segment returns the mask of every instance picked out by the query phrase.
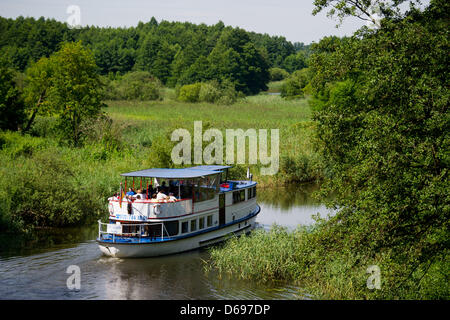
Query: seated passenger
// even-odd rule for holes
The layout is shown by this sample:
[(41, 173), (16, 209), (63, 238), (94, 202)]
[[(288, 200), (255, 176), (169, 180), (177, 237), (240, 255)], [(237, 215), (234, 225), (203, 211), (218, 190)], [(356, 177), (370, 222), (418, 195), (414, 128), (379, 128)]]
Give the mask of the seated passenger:
[(146, 199), (146, 195), (143, 193), (141, 189), (140, 188), (137, 192), (136, 197), (138, 199)]
[(169, 193), (169, 201), (174, 202), (178, 201), (177, 200), (177, 199), (174, 195), (173, 193)]
[(135, 195), (136, 194), (131, 187), (130, 189), (129, 187), (129, 190), (126, 194), (127, 197), (130, 197)]
[(160, 190), (157, 195), (157, 200), (166, 200), (167, 196), (167, 195), (162, 192), (162, 190)]
[(158, 202), (157, 198), (157, 194), (153, 194), (151, 199), (150, 202)]

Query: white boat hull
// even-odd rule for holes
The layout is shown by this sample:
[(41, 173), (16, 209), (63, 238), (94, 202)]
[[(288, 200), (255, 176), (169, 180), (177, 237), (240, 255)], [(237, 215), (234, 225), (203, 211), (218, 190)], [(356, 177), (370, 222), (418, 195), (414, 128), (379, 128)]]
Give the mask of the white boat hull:
[(255, 223), (256, 217), (260, 209), (258, 206), (257, 213), (248, 218), (237, 223), (230, 224), (210, 231), (187, 237), (165, 241), (146, 243), (115, 243), (98, 241), (100, 250), (106, 255), (119, 258), (128, 258), (151, 257), (178, 253), (195, 249), (213, 244), (225, 240), (228, 235), (240, 235), (248, 232), (255, 227)]

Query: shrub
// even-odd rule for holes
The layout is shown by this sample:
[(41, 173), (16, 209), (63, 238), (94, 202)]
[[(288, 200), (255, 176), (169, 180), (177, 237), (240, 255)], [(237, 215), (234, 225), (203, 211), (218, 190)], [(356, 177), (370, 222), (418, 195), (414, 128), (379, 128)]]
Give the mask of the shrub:
[(209, 83), (203, 83), (201, 84), (201, 88), (199, 94), (199, 101), (214, 103), (221, 97), (221, 93), (218, 82), (211, 82)]
[[(6, 229), (14, 226), (21, 229), (30, 229), (35, 226), (44, 227), (58, 227), (78, 225), (85, 223), (92, 223), (104, 211), (98, 195), (86, 181), (81, 181), (69, 158), (64, 157), (55, 147), (35, 152), (32, 156), (15, 161), (2, 152), (0, 156), (5, 165), (1, 172), (3, 178), (0, 184), (0, 198), (3, 204), (0, 220), (0, 229)], [(21, 164), (16, 166), (16, 162)]]
[(289, 73), (285, 70), (281, 68), (274, 67), (274, 68), (269, 69), (270, 76), (270, 80), (273, 81), (278, 81), (286, 79), (288, 76), (289, 78)]
[(181, 87), (179, 93), (178, 98), (180, 101), (187, 102), (198, 102), (199, 100), (199, 95), (202, 83), (195, 83), (193, 84), (185, 85)]
[(281, 89), (281, 96), (285, 98), (291, 99), (300, 98), (304, 97), (304, 89), (308, 84), (310, 80), (310, 74), (309, 69), (306, 68), (301, 70), (295, 71), (285, 82)]
[(242, 93), (238, 93), (238, 92), (235, 88), (235, 87), (234, 83), (228, 80), (226, 80), (221, 83), (221, 94), (220, 98), (215, 102), (219, 103), (217, 104), (230, 105), (236, 102), (240, 94), (243, 95)]
[(137, 71), (135, 72), (130, 72), (120, 77), (120, 76), (113, 80), (109, 78), (103, 78), (106, 83), (104, 95), (106, 99), (113, 100), (159, 100), (162, 98), (161, 89), (161, 84), (159, 80), (151, 75), (149, 72), (141, 71)]
[(226, 80), (219, 84), (220, 83), (215, 80), (209, 82), (203, 83), (196, 83), (182, 86), (175, 89), (178, 99), (179, 100), (185, 102), (206, 102), (213, 103), (221, 105), (230, 105), (236, 102), (239, 97), (244, 94), (237, 91), (233, 82)]
[(26, 135), (23, 136), (12, 132), (0, 132), (0, 148), (4, 154), (8, 155), (11, 159), (15, 159), (21, 156), (30, 157), (37, 151), (44, 149), (48, 147), (48, 141), (41, 138), (33, 137)]

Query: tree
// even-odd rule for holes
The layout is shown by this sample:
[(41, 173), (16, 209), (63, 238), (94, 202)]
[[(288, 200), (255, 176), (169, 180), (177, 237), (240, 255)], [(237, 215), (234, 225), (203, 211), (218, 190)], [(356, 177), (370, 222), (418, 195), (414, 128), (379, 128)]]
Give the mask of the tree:
[(7, 67), (7, 63), (4, 59), (0, 59), (0, 130), (17, 130), (19, 126), (23, 123), (25, 117), (24, 112), (24, 104), (19, 92), (13, 79), (13, 72)]
[(270, 68), (269, 70), (270, 76), (270, 80), (273, 81), (279, 81), (283, 80), (288, 77), (289, 77), (289, 73), (284, 69), (275, 67), (276, 68)]
[(236, 89), (241, 92), (255, 94), (262, 90), (267, 90), (267, 84), (270, 80), (269, 65), (262, 53), (250, 40), (249, 36), (244, 30), (236, 28), (237, 29), (224, 30), (216, 46), (208, 57), (208, 61), (210, 66), (210, 75), (220, 81), (227, 79), (235, 83)]
[(37, 114), (42, 113), (49, 112), (48, 96), (52, 82), (53, 67), (52, 63), (53, 61), (48, 58), (43, 57), (37, 62), (31, 65), (26, 71), (26, 85), (24, 89), (24, 99), (27, 106), (28, 116), (27, 124), (23, 130), (23, 132), (27, 132), (31, 127)]
[(282, 65), (284, 69), (290, 73), (292, 73), (297, 70), (300, 70), (307, 67), (306, 59), (305, 55), (301, 52), (298, 52), (298, 53), (287, 56), (284, 61)]
[(170, 45), (166, 42), (163, 42), (155, 57), (150, 70), (151, 74), (158, 78), (161, 82), (165, 84), (170, 76), (171, 68), (171, 64), (177, 51), (175, 47)]
[(102, 87), (97, 70), (93, 54), (82, 46), (81, 42), (75, 43), (67, 43), (56, 53), (51, 58), (54, 62), (54, 72), (50, 94), (52, 108), (58, 116), (59, 128), (64, 139), (68, 140), (72, 144), (76, 146), (80, 145), (83, 134), (80, 129), (83, 121), (97, 117), (100, 113), (101, 108), (106, 105), (102, 102)]
[[(379, 30), (362, 29), (355, 36), (340, 43), (327, 53), (316, 56), (311, 60), (315, 71), (312, 87), (317, 100), (315, 118), (318, 123), (318, 134), (323, 156), (329, 167), (331, 175), (322, 192), (333, 195), (332, 206), (340, 208), (336, 216), (329, 220), (323, 244), (333, 252), (344, 252), (355, 258), (356, 264), (346, 272), (375, 263), (384, 271), (384, 283), (380, 292), (385, 297), (397, 297), (405, 292), (417, 292), (425, 281), (435, 281), (428, 276), (431, 270), (444, 269), (442, 276), (448, 278), (448, 260), (449, 202), (450, 186), (448, 181), (449, 147), (448, 129), (450, 125), (448, 109), (450, 94), (445, 70), (448, 65), (448, 37), (446, 27), (450, 10), (448, 1), (434, 0), (423, 13), (413, 8), (401, 18), (383, 20)], [(344, 6), (341, 14), (348, 14)], [(323, 1), (327, 6), (331, 1)]]
[(137, 65), (140, 70), (147, 71), (151, 72), (152, 67), (158, 53), (161, 47), (161, 43), (159, 38), (153, 34), (148, 34), (145, 38), (143, 44), (139, 49), (137, 55)]
[(97, 70), (93, 54), (82, 46), (81, 42), (64, 44), (60, 50), (48, 58), (42, 58), (27, 70), (27, 85), (24, 91), (30, 115), (25, 131), (29, 129), (37, 113), (44, 113), (57, 116), (58, 128), (62, 138), (75, 146), (80, 146), (84, 132), (80, 131), (82, 122), (97, 117), (104, 105), (101, 101), (102, 97), (101, 91), (102, 87)]
[(304, 97), (305, 91), (304, 93), (304, 88), (308, 85), (311, 76), (308, 68), (303, 69), (295, 71), (289, 78), (287, 78), (281, 89), (281, 96), (284, 98), (290, 98), (288, 99), (296, 98), (300, 98)]
[(337, 17), (341, 23), (348, 16), (356, 17), (364, 21), (370, 22), (378, 26), (377, 15), (381, 18), (402, 18), (400, 4), (407, 2), (413, 7), (415, 4), (420, 5), (420, 0), (345, 0), (314, 0), (315, 7), (313, 11), (314, 16), (326, 8), (331, 7), (327, 14), (330, 17)]

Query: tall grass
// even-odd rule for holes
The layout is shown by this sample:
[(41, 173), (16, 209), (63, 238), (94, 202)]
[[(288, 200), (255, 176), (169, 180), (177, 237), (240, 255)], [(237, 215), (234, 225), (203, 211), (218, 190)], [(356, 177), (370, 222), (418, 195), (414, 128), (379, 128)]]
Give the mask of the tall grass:
[[(259, 180), (261, 185), (283, 184), (293, 182), (308, 182), (322, 178), (323, 164), (314, 149), (313, 133), (316, 125), (311, 120), (311, 112), (307, 99), (287, 101), (278, 96), (265, 95), (261, 94), (244, 98), (232, 105), (220, 105), (208, 103), (185, 103), (170, 99), (149, 102), (107, 101), (109, 107), (105, 110), (114, 121), (126, 124), (127, 128), (123, 133), (125, 142), (131, 145), (142, 143), (149, 143), (165, 132), (179, 128), (183, 128), (193, 132), (194, 121), (202, 121), (204, 131), (209, 128), (215, 128), (221, 130), (225, 138), (225, 129), (268, 129), (279, 129), (280, 135), (280, 171), (274, 176), (263, 176), (259, 174), (261, 165), (250, 165), (254, 178)], [(168, 146), (175, 145), (170, 140), (170, 136), (165, 136)]]
[[(437, 260), (431, 263), (428, 270), (417, 268), (408, 280), (399, 277), (404, 266), (396, 264), (390, 254), (386, 252), (379, 252), (374, 256), (354, 251), (335, 240), (340, 237), (330, 233), (327, 225), (319, 222), (310, 229), (298, 227), (294, 232), (289, 232), (284, 228), (274, 225), (269, 232), (262, 230), (256, 230), (247, 236), (233, 237), (226, 241), (223, 245), (210, 248), (210, 259), (205, 261), (204, 268), (206, 272), (213, 270), (218, 271), (219, 275), (261, 282), (286, 281), (292, 282), (299, 286), (315, 299), (448, 299), (450, 292), (446, 260)], [(370, 290), (367, 286), (368, 275), (367, 267), (371, 265), (377, 265), (381, 271), (381, 289)]]

